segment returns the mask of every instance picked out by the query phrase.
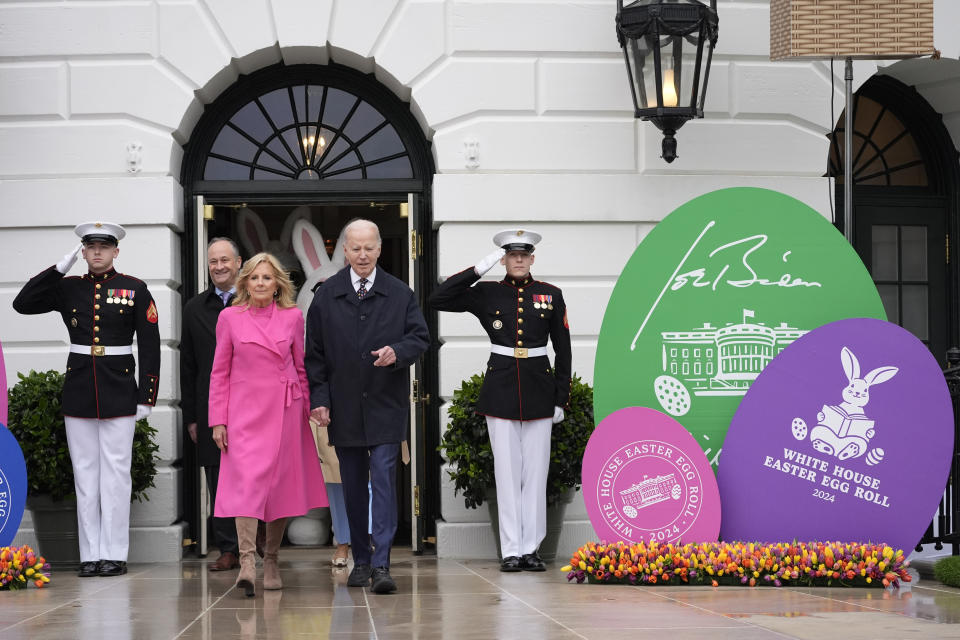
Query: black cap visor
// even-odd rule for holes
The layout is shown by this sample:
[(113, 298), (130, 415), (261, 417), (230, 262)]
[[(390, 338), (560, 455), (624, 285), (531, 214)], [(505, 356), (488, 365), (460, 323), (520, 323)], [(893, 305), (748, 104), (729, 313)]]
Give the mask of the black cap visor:
[(95, 242), (100, 242), (116, 246), (118, 244), (117, 239), (113, 236), (105, 234), (86, 234), (81, 239), (82, 243), (85, 245)]

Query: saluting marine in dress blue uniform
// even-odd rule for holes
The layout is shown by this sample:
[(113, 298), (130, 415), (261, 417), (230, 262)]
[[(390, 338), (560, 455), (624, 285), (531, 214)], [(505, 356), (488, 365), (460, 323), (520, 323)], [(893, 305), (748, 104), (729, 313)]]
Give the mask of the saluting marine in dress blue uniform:
[[(62, 402), (77, 497), (81, 563), (80, 577), (121, 575), (126, 572), (129, 537), (132, 445), (136, 420), (148, 416), (157, 399), (160, 363), (160, 344), (157, 307), (145, 283), (136, 278), (117, 272), (112, 266), (125, 231), (121, 226), (101, 221), (78, 225), (74, 232), (82, 238), (80, 246), (70, 251), (62, 260), (31, 279), (16, 296), (12, 307), (21, 314), (60, 313), (71, 340)], [(77, 259), (78, 248), (90, 268), (84, 276), (64, 277)], [(135, 333), (138, 345), (139, 375), (138, 379), (132, 344)]]
[[(562, 421), (570, 392), (571, 364), (570, 334), (562, 291), (556, 286), (537, 280), (530, 275), (534, 246), (542, 237), (536, 233), (521, 228), (499, 232), (493, 242), (500, 248), (473, 267), (450, 277), (434, 291), (430, 304), (440, 311), (469, 312), (477, 317), (491, 341), (491, 353), (476, 408), (486, 419), (494, 455), (503, 571), (542, 571), (546, 568), (536, 552), (546, 532), (546, 483), (549, 465), (552, 424)], [(498, 261), (507, 268), (507, 276), (499, 282), (478, 281)], [(548, 338), (553, 347), (555, 358), (553, 369), (546, 351)]]

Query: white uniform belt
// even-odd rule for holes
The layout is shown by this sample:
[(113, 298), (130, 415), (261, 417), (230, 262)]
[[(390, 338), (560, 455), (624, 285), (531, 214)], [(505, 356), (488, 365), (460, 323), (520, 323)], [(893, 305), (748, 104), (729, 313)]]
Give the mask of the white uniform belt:
[(132, 345), (114, 346), (110, 346), (94, 345), (90, 346), (86, 345), (70, 344), (70, 352), (84, 355), (103, 356), (132, 355), (133, 352)]
[(545, 356), (547, 355), (547, 346), (528, 348), (511, 348), (495, 344), (491, 344), (491, 352), (496, 354), (518, 358), (523, 358)]

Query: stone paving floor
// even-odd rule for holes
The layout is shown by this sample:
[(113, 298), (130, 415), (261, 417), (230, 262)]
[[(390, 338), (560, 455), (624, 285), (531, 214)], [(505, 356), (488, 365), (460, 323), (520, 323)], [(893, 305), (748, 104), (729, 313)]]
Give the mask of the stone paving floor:
[(69, 572), (56, 572), (49, 588), (0, 593), (0, 637), (4, 640), (93, 639), (97, 640), (273, 638), (450, 639), (656, 638), (672, 640), (798, 638), (814, 640), (876, 638), (960, 639), (960, 591), (920, 577), (898, 590), (833, 588), (637, 587), (568, 584), (556, 564), (546, 573), (500, 574), (496, 562), (440, 560), (395, 549), (392, 570), (400, 590), (388, 596), (346, 586), (347, 569), (334, 570), (329, 564), (330, 549), (283, 549), (280, 556), (284, 590), (264, 593), (258, 580), (256, 598), (245, 598), (232, 588), (235, 573), (209, 573), (205, 566), (215, 558), (185, 560), (180, 563), (133, 565), (124, 577), (79, 579)]

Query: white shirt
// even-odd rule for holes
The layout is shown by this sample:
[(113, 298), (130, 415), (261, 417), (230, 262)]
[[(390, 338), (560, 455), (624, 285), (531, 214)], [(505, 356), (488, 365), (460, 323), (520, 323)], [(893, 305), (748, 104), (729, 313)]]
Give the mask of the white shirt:
[[(360, 284), (362, 277), (355, 272), (351, 266), (350, 270), (351, 280), (355, 292), (359, 290)], [(377, 271), (375, 267), (369, 276), (366, 277), (367, 283), (366, 289), (369, 292), (373, 286)]]

